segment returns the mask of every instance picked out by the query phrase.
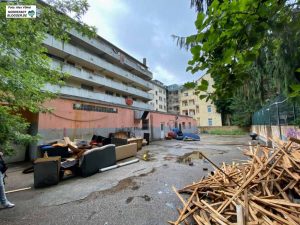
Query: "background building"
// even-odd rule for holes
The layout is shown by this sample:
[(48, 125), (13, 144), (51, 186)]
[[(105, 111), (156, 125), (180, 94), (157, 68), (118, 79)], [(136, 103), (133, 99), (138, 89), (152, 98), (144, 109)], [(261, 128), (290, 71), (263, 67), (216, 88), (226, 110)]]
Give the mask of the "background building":
[[(213, 104), (211, 100), (210, 100), (206, 102), (206, 99), (200, 99), (198, 95), (195, 94), (195, 90), (193, 89), (187, 89), (183, 88), (180, 92), (180, 114), (183, 115), (192, 116), (197, 121), (197, 125), (198, 127), (209, 126), (222, 126), (221, 114), (217, 113), (215, 105)], [(199, 79), (197, 80), (197, 84), (200, 84), (202, 79), (206, 79), (209, 83), (208, 92), (213, 92), (214, 88), (211, 86), (215, 83), (214, 82), (210, 75), (206, 74)]]
[(162, 112), (167, 112), (167, 101), (166, 88), (163, 83), (157, 80), (152, 80), (153, 88), (151, 91), (148, 92), (151, 93), (153, 96), (153, 100), (152, 100), (149, 102), (151, 106), (152, 106), (154, 110)]
[(180, 92), (182, 88), (182, 86), (177, 84), (175, 84), (167, 86), (167, 104), (168, 112), (178, 114), (180, 114)]

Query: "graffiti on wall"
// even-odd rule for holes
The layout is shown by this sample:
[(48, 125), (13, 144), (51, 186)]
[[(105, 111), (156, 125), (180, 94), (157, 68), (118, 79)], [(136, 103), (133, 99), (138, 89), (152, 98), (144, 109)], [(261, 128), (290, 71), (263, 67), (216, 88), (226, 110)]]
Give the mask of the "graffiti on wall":
[(286, 136), (289, 137), (294, 137), (295, 138), (300, 137), (300, 131), (298, 129), (292, 128), (288, 128), (286, 132)]

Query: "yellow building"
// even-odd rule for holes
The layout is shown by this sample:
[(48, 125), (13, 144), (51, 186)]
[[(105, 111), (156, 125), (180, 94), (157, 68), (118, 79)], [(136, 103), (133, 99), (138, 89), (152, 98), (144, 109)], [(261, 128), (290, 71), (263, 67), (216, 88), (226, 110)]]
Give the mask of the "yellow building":
[[(200, 99), (198, 95), (195, 94), (195, 90), (193, 89), (182, 89), (180, 93), (180, 114), (192, 116), (193, 118), (197, 120), (197, 125), (202, 127), (205, 126), (222, 126), (221, 114), (217, 113), (215, 105), (210, 101), (206, 102), (206, 99)], [(210, 75), (206, 74), (199, 79), (197, 80), (197, 84), (200, 84), (202, 79), (206, 79), (209, 83), (208, 92), (213, 92), (213, 87), (211, 86), (215, 83), (214, 82)]]

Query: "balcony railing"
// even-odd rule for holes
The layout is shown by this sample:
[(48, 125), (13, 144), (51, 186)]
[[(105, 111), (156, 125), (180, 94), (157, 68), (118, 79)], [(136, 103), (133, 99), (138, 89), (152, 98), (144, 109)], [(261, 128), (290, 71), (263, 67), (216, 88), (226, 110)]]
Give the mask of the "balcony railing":
[[(100, 40), (101, 39), (90, 39), (86, 36), (83, 36), (76, 31), (74, 30), (73, 30), (69, 33), (72, 35), (76, 37), (94, 47), (105, 53), (113, 58), (117, 60), (120, 60), (120, 53), (112, 46), (105, 42)], [(124, 57), (124, 61), (123, 63), (129, 66), (140, 73), (147, 76), (152, 79), (153, 76), (151, 72), (144, 66), (136, 62), (134, 62), (134, 60), (125, 56)]]
[[(45, 86), (45, 90), (46, 90), (64, 95), (82, 98), (84, 99), (88, 99), (110, 103), (126, 106), (125, 99), (121, 97), (117, 97), (105, 94), (104, 93), (94, 92), (86, 90), (80, 88), (65, 86), (60, 87), (56, 85), (52, 85), (48, 84)], [(146, 103), (134, 101), (132, 107), (148, 110), (152, 109), (151, 108), (151, 105)]]
[(61, 51), (63, 52), (67, 55), (71, 55), (76, 58), (84, 61), (84, 63), (88, 62), (88, 63), (92, 64), (97, 67), (99, 67), (99, 70), (106, 70), (114, 74), (115, 75), (134, 83), (145, 88), (149, 91), (149, 90), (153, 89), (153, 84), (125, 70), (106, 61), (95, 55), (89, 53), (68, 43), (64, 43), (64, 44), (60, 41), (56, 40), (53, 36), (47, 35), (47, 37), (44, 41), (45, 45)]
[(103, 86), (116, 90), (127, 93), (130, 95), (134, 95), (135, 97), (139, 97), (144, 99), (147, 100), (152, 100), (153, 98), (153, 94), (148, 93), (133, 87), (130, 87), (107, 78), (99, 74), (95, 74), (87, 71), (83, 69), (77, 68), (73, 66), (60, 62), (53, 60), (52, 63), (52, 67), (55, 68), (60, 68), (62, 72), (68, 73), (69, 74), (73, 77), (77, 78), (81, 80), (91, 82), (95, 84)]

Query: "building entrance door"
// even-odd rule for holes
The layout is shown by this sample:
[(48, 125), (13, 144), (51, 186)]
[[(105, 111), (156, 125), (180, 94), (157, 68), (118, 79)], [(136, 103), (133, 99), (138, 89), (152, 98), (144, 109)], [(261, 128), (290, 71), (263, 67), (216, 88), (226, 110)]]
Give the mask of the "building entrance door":
[(164, 123), (161, 123), (161, 139), (164, 139), (165, 134), (164, 133)]

